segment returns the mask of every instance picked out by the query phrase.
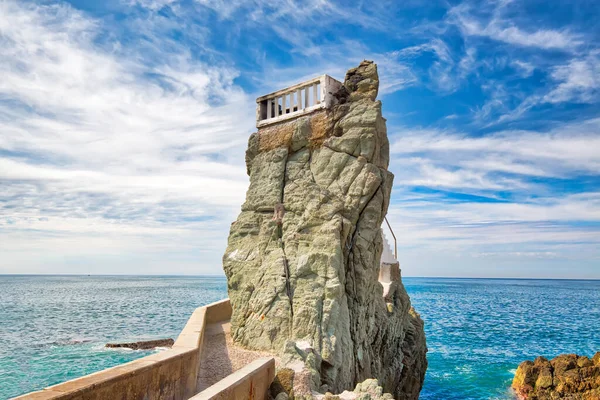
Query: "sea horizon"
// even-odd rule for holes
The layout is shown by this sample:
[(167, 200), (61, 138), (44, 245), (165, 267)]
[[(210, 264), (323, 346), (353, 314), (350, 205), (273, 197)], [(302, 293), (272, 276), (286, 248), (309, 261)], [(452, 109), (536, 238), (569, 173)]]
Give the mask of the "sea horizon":
[[(226, 275), (208, 274), (81, 274), (59, 273), (50, 273), (46, 274), (42, 273), (22, 274), (10, 274), (0, 273), (0, 276), (80, 276), (117, 277), (190, 277), (213, 278), (221, 278), (226, 279)], [(516, 277), (487, 277), (479, 276), (475, 277), (463, 276), (423, 276), (403, 275), (401, 279), (409, 278), (438, 279), (453, 279), (476, 280), (480, 279), (495, 280), (531, 280), (554, 281), (600, 281), (600, 278), (560, 278)]]
[[(4, 305), (5, 316), (0, 329), (0, 400), (12, 397), (143, 357), (154, 351), (106, 349), (103, 344), (114, 341), (131, 341), (177, 337), (194, 309), (227, 297), (227, 285), (225, 277), (218, 275), (115, 275), (59, 274), (2, 274), (0, 278), (0, 303)], [(405, 277), (403, 281), (412, 303), (425, 322), (429, 365), (420, 399), (426, 400), (515, 399), (509, 385), (520, 362), (542, 355), (549, 358), (564, 353), (575, 353), (592, 357), (600, 346), (597, 336), (600, 307), (582, 309), (581, 304), (600, 304), (600, 282), (595, 279), (554, 279), (439, 277)]]

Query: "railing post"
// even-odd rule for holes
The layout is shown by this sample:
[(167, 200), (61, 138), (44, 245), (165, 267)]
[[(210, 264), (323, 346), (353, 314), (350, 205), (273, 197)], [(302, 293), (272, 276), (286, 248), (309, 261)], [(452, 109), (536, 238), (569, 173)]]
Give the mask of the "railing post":
[[(278, 116), (283, 115), (283, 107), (281, 106), (282, 107), (278, 108)], [(280, 101), (278, 101), (278, 105), (280, 103), (282, 105), (283, 105), (283, 96), (279, 96)]]
[(305, 94), (304, 98), (305, 100), (305, 108), (311, 107), (310, 106), (310, 101), (309, 90), (309, 86), (307, 86), (304, 88)]
[(301, 111), (303, 109), (302, 104), (301, 91), (302, 93), (301, 89), (298, 89), (297, 92), (297, 101), (298, 111)]

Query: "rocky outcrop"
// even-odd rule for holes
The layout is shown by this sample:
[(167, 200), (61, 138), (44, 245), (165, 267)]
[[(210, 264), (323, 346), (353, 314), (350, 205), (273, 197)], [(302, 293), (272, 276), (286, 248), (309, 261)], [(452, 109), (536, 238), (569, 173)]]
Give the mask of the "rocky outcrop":
[(311, 398), (314, 392), (340, 393), (353, 388), (365, 379), (374, 378), (397, 399), (418, 399), (427, 364), (423, 322), (412, 308), (398, 272), (386, 287), (385, 300), (382, 285), (378, 281), (383, 244), (381, 226), (389, 204), (393, 175), (388, 171), (389, 145), (380, 101), (376, 100), (379, 83), (376, 65), (366, 61), (347, 73), (344, 84), (334, 96), (339, 103), (329, 109), (260, 129), (250, 137), (246, 158), (250, 184), (241, 214), (232, 225), (223, 261), (232, 308), (231, 333), (236, 344), (255, 350), (266, 350), (278, 355), (281, 360), (274, 397), (281, 393), (298, 398)]
[(392, 400), (394, 399), (392, 395), (388, 393), (383, 393), (383, 388), (379, 386), (379, 382), (375, 379), (368, 379), (363, 382), (357, 384), (356, 388), (352, 391), (345, 391), (337, 395), (328, 392), (324, 395), (315, 395), (316, 400)]
[(592, 359), (574, 354), (568, 354), (560, 355), (550, 361), (543, 357), (536, 358), (533, 362), (527, 361), (520, 364), (515, 375), (512, 386), (520, 399), (539, 400), (567, 399), (572, 400), (600, 400), (600, 351)]
[(168, 338), (170, 339), (163, 339), (144, 341), (133, 342), (123, 343), (109, 343), (104, 346), (110, 348), (127, 348), (135, 350), (146, 350), (155, 348), (160, 347), (172, 347), (174, 343), (174, 339)]

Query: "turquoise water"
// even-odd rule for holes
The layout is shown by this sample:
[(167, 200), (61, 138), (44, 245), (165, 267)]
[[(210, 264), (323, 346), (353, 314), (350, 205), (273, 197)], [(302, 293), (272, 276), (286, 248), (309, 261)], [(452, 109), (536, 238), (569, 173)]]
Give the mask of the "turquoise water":
[(468, 399), (513, 399), (509, 387), (516, 368), (521, 361), (534, 358), (539, 355), (550, 357), (563, 353), (577, 353), (591, 356), (600, 350), (600, 281), (449, 279), (405, 278), (404, 282), (414, 305), (425, 320), (429, 352), (428, 356), (429, 366), (424, 389), (420, 398), (429, 400)]
[[(176, 338), (194, 308), (226, 297), (226, 284), (223, 278), (193, 277), (0, 276), (0, 399), (4, 399), (141, 357), (152, 352), (103, 348), (106, 342), (170, 337)], [(520, 361), (540, 355), (551, 357), (562, 352), (574, 352), (591, 356), (600, 349), (600, 281), (500, 280), (473, 279), (405, 278), (404, 282), (415, 306), (426, 322), (429, 368), (421, 398), (438, 400), (495, 399), (512, 399), (508, 389), (514, 370)]]
[(124, 349), (105, 349), (104, 344), (108, 342), (170, 337), (175, 339), (196, 307), (213, 302), (226, 297), (226, 281), (222, 278), (178, 277), (19, 276), (0, 276), (0, 400), (11, 397), (139, 358), (152, 353), (152, 351), (135, 351)]

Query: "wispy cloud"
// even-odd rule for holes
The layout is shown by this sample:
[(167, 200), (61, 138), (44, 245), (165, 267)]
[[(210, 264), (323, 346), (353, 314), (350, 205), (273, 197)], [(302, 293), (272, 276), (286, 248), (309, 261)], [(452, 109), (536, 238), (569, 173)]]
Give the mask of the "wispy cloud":
[[(194, 0), (198, 3), (214, 11), (222, 18), (228, 19), (243, 15), (249, 17), (241, 23), (253, 23), (260, 24), (265, 28), (277, 28), (279, 23), (279, 28), (293, 27), (293, 30), (299, 32), (304, 36), (315, 37), (319, 35), (318, 30), (312, 29), (306, 29), (309, 25), (313, 27), (322, 26), (340, 21), (354, 25), (378, 29), (383, 29), (381, 18), (376, 18), (368, 12), (370, 8), (361, 3), (351, 4), (339, 4), (333, 1), (321, 0), (310, 0), (300, 3), (290, 0), (286, 0), (275, 3), (270, 3), (257, 0), (242, 1), (238, 0), (229, 1), (225, 0), (212, 1), (208, 0)], [(285, 29), (278, 30), (281, 39), (294, 43), (298, 41), (300, 37), (292, 35), (290, 31), (285, 32)], [(299, 23), (293, 25), (292, 21)]]
[(466, 2), (452, 8), (448, 13), (449, 22), (456, 24), (465, 35), (484, 37), (514, 45), (544, 49), (558, 49), (572, 51), (584, 43), (581, 36), (571, 32), (567, 29), (558, 30), (538, 28), (527, 31), (515, 25), (505, 14), (505, 9), (517, 4), (510, 2), (489, 3), (493, 7), (488, 18), (474, 16), (475, 11), (481, 11), (479, 6), (472, 6)]
[[(498, 110), (506, 110), (496, 122), (513, 121), (522, 117), (528, 112), (536, 107), (552, 104), (578, 103), (583, 104), (593, 104), (598, 100), (600, 92), (600, 53), (594, 50), (584, 57), (574, 57), (564, 64), (551, 67), (548, 73), (551, 84), (549, 88), (540, 89), (524, 98), (512, 109), (508, 110), (502, 102), (494, 103), (495, 99), (489, 100), (481, 111), (486, 113), (479, 115), (486, 117), (494, 107)], [(504, 100), (508, 97), (505, 92)]]
[(162, 9), (163, 7), (172, 5), (178, 0), (127, 0), (126, 3), (130, 5), (139, 5), (145, 8), (155, 11)]
[[(4, 244), (19, 230), (27, 230), (32, 237), (57, 231), (57, 224), (67, 228), (72, 235), (107, 234), (111, 229), (116, 237), (138, 235), (138, 241), (149, 237), (148, 248), (154, 247), (158, 238), (176, 248), (183, 245), (171, 231), (187, 231), (187, 239), (204, 238), (209, 245), (214, 225), (193, 223), (204, 218), (216, 218), (223, 222), (218, 230), (222, 233), (242, 200), (247, 180), (242, 160), (247, 134), (253, 126), (252, 99), (231, 84), (236, 71), (212, 67), (192, 60), (185, 48), (169, 50), (177, 56), (150, 67), (143, 63), (143, 55), (117, 42), (100, 47), (96, 41), (103, 25), (64, 5), (40, 6), (3, 2), (0, 6), (1, 51), (4, 55), (0, 64), (2, 102), (0, 106), (0, 150), (0, 174), (3, 190), (0, 234)], [(61, 235), (44, 239), (58, 245), (65, 238)]]
[(512, 65), (520, 72), (522, 77), (525, 78), (530, 77), (534, 70), (535, 70), (535, 66), (531, 63), (518, 60), (513, 60)]
[(469, 48), (463, 57), (457, 61), (454, 57), (448, 45), (442, 39), (436, 38), (419, 45), (406, 47), (400, 50), (394, 51), (388, 54), (388, 57), (392, 57), (407, 65), (411, 65), (412, 69), (416, 71), (415, 63), (409, 64), (408, 63), (421, 57), (429, 55), (433, 55), (436, 59), (428, 66), (423, 74), (429, 84), (433, 89), (446, 93), (454, 92), (461, 84), (464, 78), (470, 73), (474, 66), (475, 62), (475, 49)]
[[(520, 131), (502, 131), (491, 134), (475, 137), (461, 133), (433, 130), (416, 130), (406, 129), (393, 132), (391, 152), (398, 157), (396, 162), (408, 164), (443, 165), (454, 170), (453, 178), (459, 172), (472, 178), (495, 173), (508, 173), (516, 175), (515, 180), (506, 182), (518, 183), (522, 176), (530, 176), (564, 178), (574, 177), (580, 174), (600, 174), (600, 155), (595, 149), (600, 148), (600, 119), (593, 119), (584, 122), (563, 125), (550, 132)], [(435, 173), (441, 171), (432, 171), (431, 176), (438, 176), (441, 186), (451, 186), (451, 182), (442, 180), (445, 175)], [(419, 160), (405, 159), (406, 155), (419, 156)], [(454, 182), (457, 188), (465, 180), (461, 179)], [(494, 178), (495, 184), (498, 185), (498, 179)], [(485, 182), (483, 178), (475, 181)], [(412, 175), (413, 180), (419, 177)]]
[[(39, 2), (0, 1), (0, 214), (1, 271), (58, 272), (163, 272), (167, 262), (175, 272), (218, 273), (229, 224), (238, 212), (248, 182), (243, 163), (247, 136), (254, 128), (254, 97), (325, 72), (341, 79), (348, 68), (367, 58), (378, 62), (381, 81), (380, 92), (391, 140), (391, 170), (396, 175), (390, 218), (400, 239), (404, 272), (414, 275), (448, 274), (444, 267), (465, 275), (493, 274), (481, 266), (563, 264), (592, 265), (600, 259), (598, 240), (600, 117), (597, 110), (600, 71), (593, 8), (581, 13), (570, 13), (574, 6), (562, 3), (551, 10), (506, 0), (479, 4), (468, 0), (452, 5), (414, 1), (347, 4), (339, 1), (280, 2), (238, 1), (127, 0), (71, 6), (59, 1)], [(520, 269), (506, 270), (505, 275), (520, 275)], [(564, 8), (566, 18), (554, 18)]]
[(569, 101), (587, 103), (595, 101), (600, 93), (600, 51), (594, 51), (586, 57), (572, 60), (565, 65), (561, 65), (554, 68), (551, 73), (551, 78), (559, 84), (542, 98), (541, 101), (551, 103), (557, 103)]
[[(582, 176), (596, 177), (600, 172), (600, 155), (594, 149), (600, 147), (600, 120), (594, 119), (581, 123), (565, 124), (549, 132), (517, 131), (504, 131), (477, 137), (450, 131), (405, 129), (393, 132), (391, 148), (393, 161), (390, 168), (396, 175), (390, 220), (401, 239), (402, 251), (412, 254), (425, 247), (440, 254), (440, 258), (462, 254), (463, 257), (503, 259), (522, 264), (524, 259), (560, 259), (564, 263), (584, 259), (588, 261), (600, 259), (600, 252), (595, 250), (600, 243), (597, 231), (600, 224), (600, 194), (592, 184), (587, 190), (570, 186)], [(406, 269), (409, 273), (418, 275), (421, 264), (418, 257)], [(555, 276), (568, 276), (564, 269)], [(528, 276), (514, 270), (514, 276)]]

